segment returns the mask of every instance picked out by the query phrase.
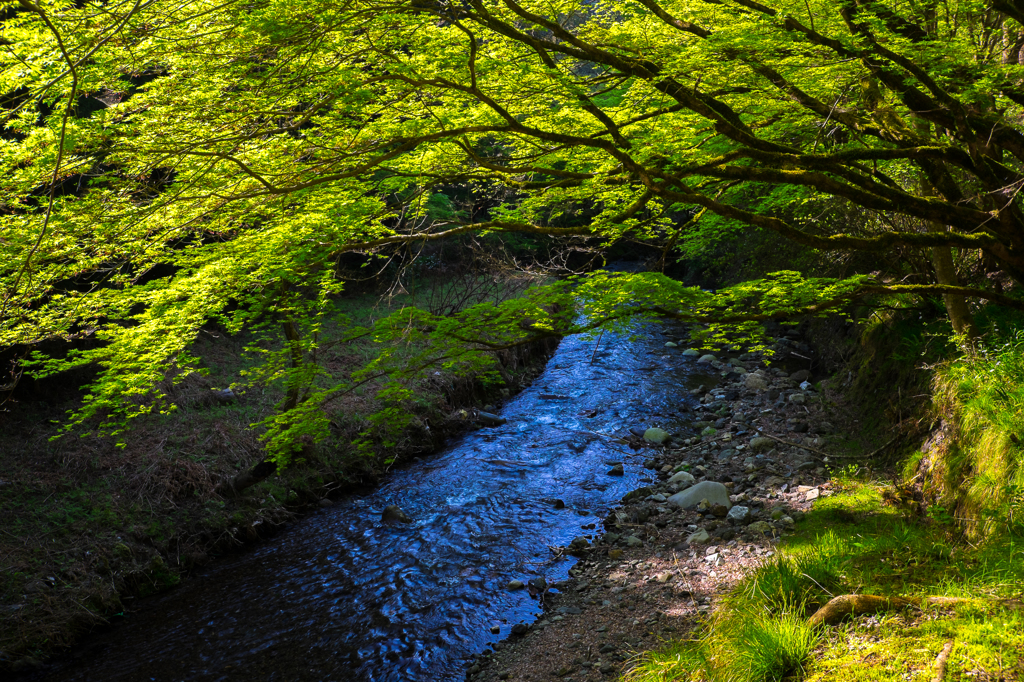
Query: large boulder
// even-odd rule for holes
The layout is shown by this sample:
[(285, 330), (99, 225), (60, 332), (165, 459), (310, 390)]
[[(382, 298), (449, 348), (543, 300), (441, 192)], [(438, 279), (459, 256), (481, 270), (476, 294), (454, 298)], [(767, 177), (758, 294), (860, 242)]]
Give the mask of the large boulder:
[(700, 357), (696, 362), (704, 364), (717, 362), (717, 358), (711, 354), (707, 354)]
[(682, 509), (690, 509), (698, 506), (704, 499), (712, 506), (717, 505), (723, 505), (727, 510), (731, 508), (732, 504), (729, 498), (729, 491), (723, 484), (711, 481), (703, 481), (685, 490), (678, 492), (667, 499), (669, 504)]

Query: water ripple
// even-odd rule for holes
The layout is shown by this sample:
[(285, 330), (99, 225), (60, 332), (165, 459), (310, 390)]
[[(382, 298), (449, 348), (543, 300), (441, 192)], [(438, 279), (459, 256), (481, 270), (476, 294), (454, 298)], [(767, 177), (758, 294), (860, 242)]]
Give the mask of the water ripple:
[[(507, 581), (543, 575), (552, 583), (565, 577), (573, 559), (552, 560), (549, 546), (567, 544), (646, 478), (640, 456), (602, 436), (656, 423), (651, 415), (673, 413), (689, 398), (685, 391), (692, 366), (680, 356), (652, 367), (651, 354), (667, 340), (661, 328), (633, 341), (608, 335), (592, 364), (593, 342), (578, 338), (565, 339), (542, 376), (501, 410), (507, 425), (464, 435), (438, 455), (394, 472), (375, 493), (324, 509), (238, 557), (222, 561), (170, 593), (149, 601), (118, 626), (85, 642), (74, 660), (50, 676), (54, 680), (249, 680), (405, 682), (462, 680), (468, 655), (507, 635), (512, 624), (536, 618), (539, 604), (524, 591), (506, 592)], [(388, 504), (398, 504), (414, 521), (404, 525), (383, 525), (379, 515)], [(608, 477), (609, 464), (625, 462), (626, 476)], [(489, 631), (495, 624), (502, 626), (500, 636)]]

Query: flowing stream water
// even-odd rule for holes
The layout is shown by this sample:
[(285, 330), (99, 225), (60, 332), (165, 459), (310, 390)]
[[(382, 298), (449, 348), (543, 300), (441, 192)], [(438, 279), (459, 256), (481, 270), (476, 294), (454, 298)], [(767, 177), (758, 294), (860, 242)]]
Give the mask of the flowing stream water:
[[(679, 336), (672, 329), (652, 324), (636, 341), (606, 334), (595, 356), (595, 340), (572, 336), (563, 341), (539, 378), (500, 410), (508, 424), (459, 436), (443, 452), (395, 471), (370, 495), (349, 498), (315, 513), (238, 556), (225, 559), (191, 577), (180, 588), (147, 601), (121, 623), (89, 639), (46, 679), (122, 681), (227, 680), (445, 682), (463, 679), (470, 655), (507, 636), (513, 624), (533, 621), (541, 612), (540, 602), (526, 590), (508, 591), (507, 582), (544, 576), (549, 583), (565, 578), (574, 558), (555, 558), (550, 547), (566, 545), (576, 536), (600, 534), (602, 519), (623, 495), (653, 478), (642, 466), (644, 455), (599, 434), (626, 434), (629, 429), (658, 425), (670, 430), (686, 421), (681, 409), (691, 398), (685, 390), (702, 381), (693, 359), (663, 345)], [(396, 503), (413, 519), (409, 524), (382, 524), (382, 509)], [(618, 461), (625, 465), (625, 476), (608, 475)]]

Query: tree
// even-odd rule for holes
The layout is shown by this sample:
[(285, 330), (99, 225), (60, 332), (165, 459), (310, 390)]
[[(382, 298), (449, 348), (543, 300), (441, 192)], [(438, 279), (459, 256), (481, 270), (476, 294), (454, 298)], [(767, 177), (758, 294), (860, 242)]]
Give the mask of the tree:
[[(264, 377), (286, 381), (288, 397), (268, 433), (271, 454), (293, 452), (300, 437), (319, 434), (316, 405), (347, 386), (316, 386), (317, 321), (340, 286), (333, 264), (345, 252), (373, 253), (468, 233), (509, 232), (585, 236), (607, 244), (628, 236), (661, 244), (667, 257), (702, 229), (764, 230), (822, 251), (927, 250), (933, 266), (910, 284), (888, 284), (864, 276), (824, 281), (786, 275), (745, 285), (711, 298), (658, 277), (598, 277), (579, 284), (589, 318), (552, 315), (550, 303), (567, 300), (567, 283), (497, 308), (480, 308), (448, 321), (413, 311), (373, 332), (388, 340), (405, 333), (429, 334), (438, 344), (411, 372), (443, 359), (478, 365), (495, 349), (643, 313), (729, 323), (829, 310), (872, 292), (942, 294), (957, 331), (972, 333), (965, 295), (1020, 306), (1002, 293), (960, 285), (956, 263), (979, 258), (1020, 282), (1024, 274), (1024, 218), (1017, 195), (1024, 182), (1024, 137), (1020, 121), (1024, 9), (1011, 2), (879, 3), (862, 0), (634, 0), (625, 2), (480, 0), (394, 0), (211, 2), (6, 3), (1, 85), (7, 114), (4, 128), (0, 346), (31, 349), (43, 339), (97, 335), (104, 345), (60, 360), (35, 357), (42, 373), (94, 361), (104, 368), (76, 423), (108, 413), (107, 431), (161, 403), (152, 387), (171, 365), (188, 370), (190, 344), (203, 324), (217, 317), (231, 328), (274, 323), (287, 339), (283, 353), (268, 356)], [(456, 182), (503, 198), (482, 221), (423, 220), (430, 196)], [(358, 376), (398, 375), (385, 354)], [(833, 224), (817, 218), (826, 211), (856, 218)]]

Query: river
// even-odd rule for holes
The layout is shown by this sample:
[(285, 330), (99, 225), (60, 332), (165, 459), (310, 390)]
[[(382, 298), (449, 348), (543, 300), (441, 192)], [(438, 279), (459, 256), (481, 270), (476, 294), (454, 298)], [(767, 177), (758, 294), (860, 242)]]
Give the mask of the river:
[[(513, 623), (533, 621), (542, 610), (527, 590), (507, 591), (507, 582), (544, 576), (549, 583), (565, 579), (573, 558), (553, 558), (552, 546), (566, 545), (576, 536), (600, 533), (602, 519), (624, 494), (653, 478), (642, 466), (644, 455), (599, 434), (626, 434), (629, 428), (664, 427), (671, 432), (687, 421), (682, 406), (695, 403), (685, 390), (706, 379), (697, 374), (694, 360), (663, 344), (680, 336), (671, 326), (651, 325), (635, 340), (605, 334), (596, 356), (594, 339), (567, 337), (534, 383), (502, 407), (505, 426), (470, 432), (456, 439), (440, 453), (392, 472), (372, 494), (349, 498), (309, 516), (240, 555), (223, 559), (190, 577), (180, 588), (147, 600), (118, 624), (89, 638), (46, 679), (114, 681), (247, 680), (382, 682), (445, 682), (464, 679), (469, 656), (508, 636)], [(382, 524), (382, 509), (396, 503), (413, 519), (409, 524)], [(618, 461), (625, 465), (625, 476), (608, 475)]]

